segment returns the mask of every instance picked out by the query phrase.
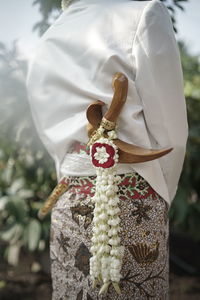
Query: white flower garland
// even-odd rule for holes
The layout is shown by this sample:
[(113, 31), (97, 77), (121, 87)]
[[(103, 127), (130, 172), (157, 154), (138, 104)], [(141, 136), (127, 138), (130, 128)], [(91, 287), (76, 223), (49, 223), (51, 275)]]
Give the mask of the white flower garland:
[[(100, 164), (106, 164), (110, 158), (114, 160), (112, 167), (105, 167), (95, 166), (97, 176), (96, 179), (96, 187), (95, 194), (91, 200), (95, 203), (93, 223), (93, 228), (92, 245), (90, 249), (92, 256), (90, 259), (90, 274), (94, 288), (98, 282), (103, 283), (99, 293), (106, 293), (110, 284), (112, 283), (117, 293), (120, 294), (119, 282), (121, 277), (120, 270), (121, 270), (124, 247), (120, 245), (120, 239), (119, 235), (120, 227), (120, 220), (119, 216), (120, 210), (118, 206), (119, 198), (117, 194), (118, 190), (118, 184), (120, 177), (116, 175), (116, 164), (118, 161), (118, 150), (112, 139), (117, 137), (115, 131), (110, 131), (108, 134), (108, 139), (103, 137), (97, 140), (90, 148), (91, 156)], [(113, 158), (106, 152), (106, 147), (112, 147), (114, 151)], [(97, 145), (94, 152), (93, 145)], [(99, 143), (102, 147), (97, 147)]]

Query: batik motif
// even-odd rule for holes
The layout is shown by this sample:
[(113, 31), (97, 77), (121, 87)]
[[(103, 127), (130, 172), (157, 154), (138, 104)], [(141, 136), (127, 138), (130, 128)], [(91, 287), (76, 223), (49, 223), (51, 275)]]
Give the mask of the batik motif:
[(91, 246), (92, 224), (94, 204), (92, 203), (91, 198), (94, 194), (95, 182), (95, 176), (79, 177), (69, 177), (71, 189), (63, 194), (53, 209), (52, 214), (51, 236), (50, 247), (53, 289), (53, 300), (95, 300), (99, 299), (116, 300), (129, 300), (133, 299), (137, 300), (150, 299), (168, 299), (168, 205), (149, 185), (139, 174), (135, 173), (120, 175), (121, 179), (119, 186), (121, 230), (119, 234), (121, 238), (121, 243), (125, 248), (122, 269), (121, 271), (123, 276), (120, 282), (121, 295), (117, 295), (113, 287), (111, 285), (106, 295), (98, 296), (99, 286), (94, 289), (92, 288), (89, 273), (89, 260), (91, 256), (89, 250)]

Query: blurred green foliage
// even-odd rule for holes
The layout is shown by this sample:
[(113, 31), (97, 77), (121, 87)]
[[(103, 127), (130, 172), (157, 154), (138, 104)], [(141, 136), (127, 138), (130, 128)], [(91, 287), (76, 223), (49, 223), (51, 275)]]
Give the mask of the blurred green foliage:
[(179, 234), (190, 235), (195, 241), (200, 241), (200, 159), (199, 155), (200, 151), (200, 65), (199, 56), (193, 56), (188, 53), (187, 49), (184, 45), (184, 43), (180, 43), (179, 45), (181, 56), (184, 77), (185, 97), (186, 95), (188, 117), (189, 129), (189, 135), (186, 154), (183, 171), (180, 180), (178, 190), (170, 211), (170, 218), (172, 226), (172, 230), (176, 231)]
[(24, 247), (30, 251), (42, 250), (48, 245), (50, 218), (46, 218), (44, 222), (40, 222), (37, 217), (37, 211), (41, 206), (43, 201), (50, 192), (55, 184), (56, 180), (56, 176), (53, 163), (51, 159), (44, 149), (40, 141), (34, 128), (27, 97), (25, 82), (26, 68), (26, 61), (19, 59), (15, 44), (13, 45), (12, 49), (8, 49), (2, 44), (0, 44), (0, 80), (1, 84), (0, 93), (0, 125), (1, 129), (0, 136), (0, 184), (1, 188), (0, 193), (0, 239), (7, 243), (5, 256), (9, 263), (15, 265), (17, 264), (21, 247)]

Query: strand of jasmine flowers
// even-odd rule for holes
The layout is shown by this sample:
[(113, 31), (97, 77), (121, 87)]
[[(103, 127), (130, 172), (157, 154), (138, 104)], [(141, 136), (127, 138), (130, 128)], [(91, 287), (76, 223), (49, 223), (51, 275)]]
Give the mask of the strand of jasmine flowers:
[(110, 225), (110, 229), (108, 233), (109, 239), (109, 244), (111, 245), (110, 258), (110, 277), (114, 287), (118, 294), (120, 294), (119, 282), (121, 277), (120, 271), (122, 266), (122, 260), (124, 249), (125, 248), (120, 245), (120, 239), (119, 235), (120, 227), (120, 220), (119, 216), (120, 210), (118, 204), (120, 200), (117, 194), (118, 190), (118, 188), (117, 184), (120, 179), (120, 177), (118, 176), (114, 177), (114, 175), (112, 179), (109, 183), (109, 185), (113, 186), (113, 189), (109, 189), (109, 193), (110, 197), (108, 203), (108, 213), (109, 217), (108, 224)]
[(93, 227), (93, 235), (92, 239), (93, 245), (90, 250), (94, 256), (90, 259), (90, 272), (94, 283), (97, 283), (99, 281), (109, 281), (109, 274), (102, 274), (102, 261), (105, 266), (106, 259), (110, 251), (110, 247), (108, 244), (108, 237), (106, 234), (109, 228), (107, 224), (108, 217), (107, 212), (106, 205), (106, 201), (101, 201), (107, 199), (103, 197), (102, 192), (103, 185), (101, 185), (102, 177), (100, 170), (97, 170), (96, 187), (96, 191), (93, 200), (95, 203), (94, 215), (93, 222), (94, 226)]
[[(92, 246), (90, 250), (93, 256), (90, 259), (90, 273), (94, 287), (99, 281), (104, 283), (100, 290), (99, 294), (106, 292), (111, 282), (112, 282), (115, 289), (118, 294), (120, 293), (119, 283), (121, 276), (120, 272), (122, 263), (123, 252), (123, 248), (120, 244), (120, 238), (118, 235), (120, 228), (119, 224), (120, 222), (119, 214), (120, 210), (118, 206), (119, 200), (117, 193), (118, 189), (117, 184), (121, 177), (116, 176), (116, 168), (115, 165), (112, 167), (107, 169), (101, 168), (96, 168), (97, 177), (96, 180), (96, 189), (95, 194), (92, 200), (95, 202), (93, 225), (93, 229)], [(117, 148), (111, 140), (112, 138), (116, 138), (116, 134), (110, 131), (109, 140), (102, 138), (98, 141), (108, 143), (114, 148), (116, 153), (115, 158), (116, 163), (118, 160)]]

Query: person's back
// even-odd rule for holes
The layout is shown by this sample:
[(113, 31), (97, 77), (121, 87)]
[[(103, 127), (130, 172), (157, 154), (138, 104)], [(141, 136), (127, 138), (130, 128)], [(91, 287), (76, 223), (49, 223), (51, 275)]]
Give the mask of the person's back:
[[(113, 75), (117, 72), (125, 74), (128, 79), (128, 93), (127, 100), (119, 116), (117, 131), (118, 137), (127, 142), (149, 148), (155, 148), (174, 147), (173, 151), (163, 158), (148, 162), (135, 164), (118, 164), (118, 174), (136, 172), (164, 199), (166, 203), (170, 204), (175, 194), (183, 162), (187, 137), (187, 122), (179, 54), (170, 18), (165, 6), (157, 0), (149, 1), (109, 0), (74, 0), (70, 5), (43, 36), (35, 56), (29, 68), (28, 87), (33, 115), (40, 138), (55, 161), (58, 179), (64, 176), (94, 176), (95, 172), (88, 155), (75, 153), (75, 164), (70, 154), (77, 143), (86, 144), (88, 140), (86, 129), (86, 108), (95, 100), (101, 100), (108, 105), (103, 108), (104, 113), (112, 99), (113, 92), (111, 84)], [(139, 249), (133, 248), (129, 249), (133, 256)], [(68, 299), (75, 299), (72, 292)], [(115, 299), (128, 299), (127, 296)], [(74, 220), (75, 213), (72, 208)]]
[[(156, 161), (124, 167), (129, 171), (131, 167), (138, 172), (169, 202), (173, 199), (183, 162), (187, 133), (187, 129), (180, 62), (169, 18), (162, 4), (158, 1), (100, 0), (80, 0), (72, 3), (69, 7), (51, 27), (42, 38), (29, 73), (28, 85), (30, 94), (30, 100), (39, 134), (56, 163), (57, 175), (61, 178), (60, 167), (66, 153), (74, 141), (86, 142), (87, 136), (85, 128), (87, 121), (85, 113), (87, 107), (92, 101), (100, 99), (109, 105), (112, 98), (112, 92), (111, 83), (113, 74), (118, 71), (123, 73), (129, 78), (129, 86), (127, 102), (123, 109), (119, 119), (118, 134), (125, 141), (150, 148), (172, 146), (176, 149), (168, 156)], [(91, 175), (92, 171), (86, 170), (84, 175)], [(175, 153), (178, 146), (179, 153)], [(173, 169), (171, 174), (169, 165)], [(174, 174), (174, 165), (177, 166)]]

